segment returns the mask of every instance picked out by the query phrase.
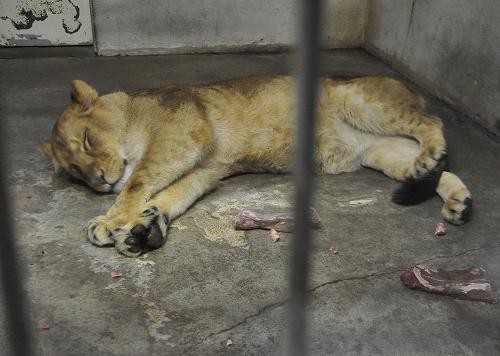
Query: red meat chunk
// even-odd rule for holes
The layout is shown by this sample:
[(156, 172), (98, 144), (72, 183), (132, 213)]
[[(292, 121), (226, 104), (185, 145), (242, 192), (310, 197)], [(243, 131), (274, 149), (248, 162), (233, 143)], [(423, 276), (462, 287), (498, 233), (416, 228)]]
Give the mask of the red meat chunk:
[(413, 289), (417, 289), (433, 293), (442, 294), (462, 299), (480, 301), (491, 303), (497, 303), (496, 291), (489, 281), (485, 277), (485, 270), (473, 267), (463, 270), (448, 270), (418, 265), (405, 272), (400, 276), (401, 280), (406, 287)]

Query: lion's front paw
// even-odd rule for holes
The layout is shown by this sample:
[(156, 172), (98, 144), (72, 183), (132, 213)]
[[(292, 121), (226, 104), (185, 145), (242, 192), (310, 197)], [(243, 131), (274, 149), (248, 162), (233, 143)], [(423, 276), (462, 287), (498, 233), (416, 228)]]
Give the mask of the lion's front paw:
[(86, 229), (87, 237), (90, 242), (95, 245), (100, 246), (110, 246), (114, 244), (114, 240), (112, 238), (112, 232), (111, 227), (108, 220), (106, 216), (98, 216), (88, 222)]
[(120, 253), (126, 256), (133, 257), (137, 257), (150, 250), (159, 248), (165, 243), (167, 234), (168, 222), (168, 218), (162, 214), (157, 208), (150, 208), (143, 212), (137, 222), (127, 224), (113, 233), (113, 237), (116, 249)]

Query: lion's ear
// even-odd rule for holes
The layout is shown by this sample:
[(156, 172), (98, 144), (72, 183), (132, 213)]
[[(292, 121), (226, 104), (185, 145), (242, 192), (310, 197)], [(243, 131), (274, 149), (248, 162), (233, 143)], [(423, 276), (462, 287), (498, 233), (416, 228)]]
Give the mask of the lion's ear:
[(45, 140), (38, 145), (38, 150), (45, 156), (50, 159), (53, 159), (53, 155), (51, 146), (51, 142), (48, 138), (47, 140)]
[(90, 111), (97, 100), (98, 99), (98, 95), (97, 91), (84, 81), (80, 80), (72, 80), (72, 86), (71, 99), (73, 102), (79, 104), (82, 108), (82, 112), (86, 113)]

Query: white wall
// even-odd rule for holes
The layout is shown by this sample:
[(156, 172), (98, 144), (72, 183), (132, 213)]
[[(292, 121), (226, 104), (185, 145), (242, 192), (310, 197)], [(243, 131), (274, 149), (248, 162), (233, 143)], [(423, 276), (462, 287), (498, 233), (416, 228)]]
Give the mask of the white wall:
[[(284, 0), (192, 0), (186, 1), (167, 0), (93, 0), (98, 54), (104, 55), (208, 52), (213, 51), (263, 50), (292, 45), (294, 41), (296, 12), (293, 5), (296, 1)], [(362, 44), (367, 11), (367, 0), (327, 0), (323, 15), (323, 30), (326, 48), (356, 47)]]
[(500, 0), (369, 0), (369, 12), (365, 38), (367, 49), (397, 68), (432, 93), (468, 115), (494, 133), (500, 134)]

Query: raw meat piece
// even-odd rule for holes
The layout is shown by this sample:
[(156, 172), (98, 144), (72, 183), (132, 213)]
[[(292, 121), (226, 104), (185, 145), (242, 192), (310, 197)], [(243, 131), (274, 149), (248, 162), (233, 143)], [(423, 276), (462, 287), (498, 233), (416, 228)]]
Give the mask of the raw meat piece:
[(489, 281), (484, 277), (485, 272), (483, 269), (473, 267), (463, 270), (448, 270), (418, 265), (405, 272), (400, 276), (401, 280), (406, 287), (413, 289), (418, 289), (433, 293), (443, 294), (461, 299), (481, 301), (492, 303), (497, 303), (498, 301), (495, 295), (495, 290)]
[(274, 242), (278, 242), (280, 240), (280, 236), (278, 232), (276, 230), (272, 229), (269, 232), (271, 238)]
[(112, 271), (111, 273), (111, 277), (113, 278), (117, 278), (122, 276), (122, 272), (116, 271)]
[(446, 229), (444, 223), (440, 222), (436, 225), (435, 229), (435, 233), (434, 231), (435, 236), (442, 236), (446, 234)]
[(335, 255), (336, 253), (337, 255), (338, 251), (335, 246), (331, 246), (329, 249), (330, 253)]
[[(233, 221), (234, 228), (238, 230), (265, 229), (273, 229), (280, 232), (292, 232), (294, 227), (294, 222), (293, 213), (290, 212), (284, 213), (262, 214), (254, 212), (250, 210), (241, 210)], [(310, 208), (310, 221), (313, 228), (318, 228), (320, 225), (320, 216), (314, 208)]]

